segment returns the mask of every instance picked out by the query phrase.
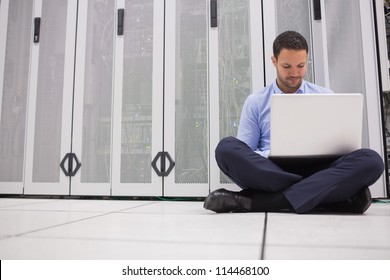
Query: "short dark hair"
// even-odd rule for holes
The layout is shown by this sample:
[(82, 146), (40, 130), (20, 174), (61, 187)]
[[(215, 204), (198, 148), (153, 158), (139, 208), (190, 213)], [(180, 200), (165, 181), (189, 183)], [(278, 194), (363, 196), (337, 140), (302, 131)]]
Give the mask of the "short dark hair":
[(295, 31), (285, 31), (277, 36), (273, 44), (273, 54), (276, 59), (279, 55), (282, 49), (295, 50), (305, 50), (307, 54), (308, 52), (308, 45), (306, 39), (299, 33)]

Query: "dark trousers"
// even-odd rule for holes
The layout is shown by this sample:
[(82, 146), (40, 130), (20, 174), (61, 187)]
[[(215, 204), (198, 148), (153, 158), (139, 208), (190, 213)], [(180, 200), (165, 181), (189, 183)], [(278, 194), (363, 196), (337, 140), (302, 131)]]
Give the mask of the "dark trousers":
[(383, 160), (375, 151), (368, 149), (360, 149), (343, 156), (335, 158), (293, 159), (277, 161), (263, 157), (253, 151), (243, 142), (233, 137), (228, 137), (221, 140), (216, 149), (216, 159), (219, 167), (230, 179), (243, 189), (250, 189), (262, 192), (281, 192), (291, 204), (297, 213), (305, 213), (321, 205), (331, 203), (343, 201), (357, 193), (361, 188), (369, 186), (376, 182), (383, 172), (384, 168)]

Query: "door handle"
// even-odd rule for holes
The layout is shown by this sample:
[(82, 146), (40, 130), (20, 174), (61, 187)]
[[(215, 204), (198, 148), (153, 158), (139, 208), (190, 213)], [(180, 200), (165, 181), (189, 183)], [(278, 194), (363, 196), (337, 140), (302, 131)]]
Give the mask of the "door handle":
[[(158, 152), (156, 156), (151, 163), (152, 167), (157, 174), (157, 175), (161, 177), (165, 177), (168, 176), (174, 167), (175, 165), (175, 163), (170, 156), (168, 152)], [(157, 165), (157, 161), (160, 157), (160, 169), (158, 169)], [(169, 164), (168, 169), (166, 169), (166, 160), (168, 160)]]
[[(71, 177), (75, 176), (79, 169), (80, 169), (81, 165), (77, 157), (74, 153), (67, 153), (63, 159), (60, 164), (60, 166), (62, 170), (66, 176)], [(77, 162), (76, 163), (75, 169), (73, 171), (73, 161)], [(68, 165), (66, 168), (65, 166), (67, 159), (68, 161)]]
[(314, 20), (320, 20), (322, 19), (321, 10), (321, 0), (313, 0), (313, 8), (314, 16)]
[(210, 0), (210, 21), (211, 27), (217, 27), (218, 25), (218, 21), (217, 4), (217, 0)]
[(117, 31), (117, 35), (123, 35), (124, 33), (124, 9), (118, 9), (118, 16)]
[(35, 43), (39, 43), (40, 39), (40, 31), (41, 19), (40, 17), (36, 17), (35, 19), (34, 17), (34, 33), (33, 42)]

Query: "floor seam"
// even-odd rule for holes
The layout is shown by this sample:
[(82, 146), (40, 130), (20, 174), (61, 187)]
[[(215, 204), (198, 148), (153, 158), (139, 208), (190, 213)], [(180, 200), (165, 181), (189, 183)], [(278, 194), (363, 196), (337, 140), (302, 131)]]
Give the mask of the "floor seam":
[(266, 212), (265, 214), (263, 230), (263, 234), (261, 250), (260, 260), (264, 260), (265, 252), (266, 235), (267, 231), (267, 227), (268, 213)]

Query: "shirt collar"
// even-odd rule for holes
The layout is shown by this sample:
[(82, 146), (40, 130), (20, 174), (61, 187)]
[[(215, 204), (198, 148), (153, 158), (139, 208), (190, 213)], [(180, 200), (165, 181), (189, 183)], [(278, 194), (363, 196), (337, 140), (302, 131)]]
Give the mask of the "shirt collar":
[[(300, 86), (296, 92), (294, 93), (300, 94), (305, 92), (305, 88), (306, 82), (305, 80), (302, 80), (302, 82)], [(283, 93), (279, 87), (278, 86), (276, 82), (276, 79), (272, 86), (273, 88), (274, 93), (279, 94), (283, 94)]]

